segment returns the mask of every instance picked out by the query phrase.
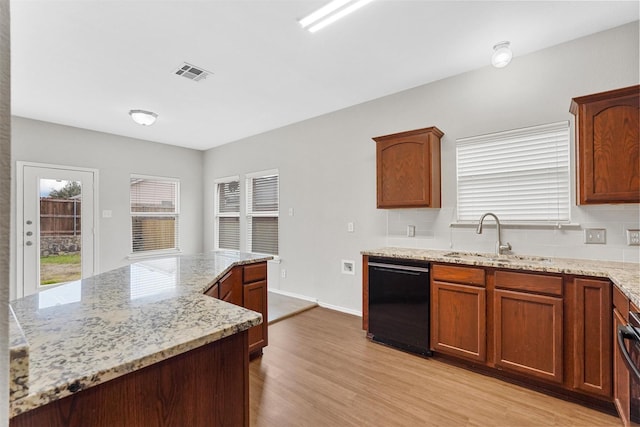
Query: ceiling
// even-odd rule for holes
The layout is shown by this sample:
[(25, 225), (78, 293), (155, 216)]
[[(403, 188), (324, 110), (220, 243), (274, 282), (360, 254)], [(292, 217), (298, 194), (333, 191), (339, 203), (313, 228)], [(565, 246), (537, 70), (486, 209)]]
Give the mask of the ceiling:
[[(376, 0), (351, 15), (313, 34), (302, 29), (296, 21), (329, 1), (303, 0), (118, 1), (108, 0), (52, 1), (12, 0), (11, 5), (12, 115), (203, 150), (464, 72), (488, 66), (494, 43), (511, 40), (515, 62), (522, 55), (639, 19), (639, 2), (551, 1), (423, 1)], [(196, 82), (172, 74), (184, 61), (213, 72), (207, 79)], [(136, 125), (127, 114), (130, 109), (154, 110), (160, 117), (152, 127)]]

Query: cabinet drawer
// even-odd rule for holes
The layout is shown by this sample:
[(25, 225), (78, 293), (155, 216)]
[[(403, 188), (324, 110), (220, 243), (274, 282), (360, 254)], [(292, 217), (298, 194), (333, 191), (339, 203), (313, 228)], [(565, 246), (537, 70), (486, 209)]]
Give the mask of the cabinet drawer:
[(257, 282), (255, 281), (265, 280), (267, 276), (267, 266), (266, 261), (262, 263), (253, 264), (244, 266), (244, 277), (243, 282), (246, 283)]
[(618, 310), (620, 314), (624, 319), (628, 319), (629, 307), (629, 299), (622, 292), (617, 286), (613, 286), (612, 297), (613, 302), (613, 306)]
[(520, 273), (508, 271), (497, 271), (495, 274), (495, 287), (500, 288), (521, 291), (539, 293), (559, 296), (563, 296), (563, 281), (562, 277), (556, 276), (551, 276), (527, 273)]
[(432, 268), (432, 276), (434, 280), (479, 286), (485, 287), (485, 269), (460, 266), (435, 264)]

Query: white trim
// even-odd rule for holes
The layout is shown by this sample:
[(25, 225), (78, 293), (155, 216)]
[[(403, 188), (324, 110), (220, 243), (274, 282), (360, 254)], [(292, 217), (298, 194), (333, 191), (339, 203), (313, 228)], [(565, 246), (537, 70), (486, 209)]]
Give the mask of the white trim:
[(348, 314), (360, 317), (362, 317), (362, 312), (360, 311), (346, 308), (318, 301), (318, 305), (321, 307)]
[(236, 181), (240, 181), (240, 176), (238, 175), (234, 175), (236, 176), (232, 176), (217, 178), (213, 180), (214, 184), (225, 183), (233, 182)]
[(275, 168), (277, 169), (270, 169), (262, 171), (249, 173), (245, 174), (245, 179), (260, 177), (267, 177), (272, 176), (279, 175), (279, 169)]
[(16, 226), (15, 247), (16, 261), (15, 265), (16, 273), (16, 280), (14, 285), (14, 289), (16, 298), (24, 297), (23, 271), (23, 252), (20, 248), (22, 247), (22, 239), (24, 232), (24, 225), (22, 220), (24, 216), (24, 196), (23, 192), (24, 176), (24, 167), (32, 167), (70, 171), (91, 173), (93, 177), (92, 183), (93, 185), (93, 228), (92, 232), (93, 238), (93, 273), (94, 275), (100, 272), (99, 265), (99, 227), (100, 223), (99, 206), (99, 169), (82, 167), (61, 165), (17, 160), (15, 173), (16, 183)]
[(285, 296), (300, 299), (307, 301), (318, 303), (318, 299), (310, 297), (291, 292), (281, 290), (277, 289), (270, 289), (267, 291), (271, 292)]
[(306, 296), (291, 292), (281, 290), (277, 289), (269, 289), (269, 293), (270, 292), (290, 297), (318, 303), (317, 304), (321, 307), (340, 312), (360, 317), (362, 317), (362, 312), (360, 311), (347, 308), (326, 303), (319, 301), (318, 299)]

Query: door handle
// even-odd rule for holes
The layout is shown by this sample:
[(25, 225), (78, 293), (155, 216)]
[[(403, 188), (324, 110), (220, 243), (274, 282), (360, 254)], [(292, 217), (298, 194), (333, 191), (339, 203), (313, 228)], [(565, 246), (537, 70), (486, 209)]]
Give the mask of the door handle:
[(27, 232), (26, 233), (27, 236), (32, 236), (33, 234), (33, 232), (29, 231)]
[[(625, 363), (628, 367), (631, 373), (640, 379), (640, 368), (637, 366), (635, 364), (631, 358), (624, 342), (626, 338), (633, 342), (637, 340), (635, 333), (632, 332), (631, 326), (618, 326), (617, 333), (617, 339), (619, 347)], [(631, 345), (635, 345), (632, 342)]]
[(27, 241), (26, 244), (27, 246), (31, 246), (34, 244), (30, 241)]

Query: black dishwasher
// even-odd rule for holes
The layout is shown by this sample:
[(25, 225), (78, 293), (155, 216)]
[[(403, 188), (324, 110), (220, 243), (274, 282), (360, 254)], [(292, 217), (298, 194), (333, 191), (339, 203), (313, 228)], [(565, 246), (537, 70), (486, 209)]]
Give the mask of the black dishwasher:
[(430, 290), (430, 263), (422, 261), (401, 259), (370, 257), (368, 264), (369, 292), (369, 334), (373, 340), (382, 343), (410, 352), (428, 356), (433, 355), (429, 348)]

